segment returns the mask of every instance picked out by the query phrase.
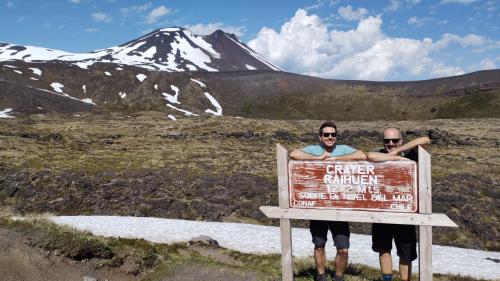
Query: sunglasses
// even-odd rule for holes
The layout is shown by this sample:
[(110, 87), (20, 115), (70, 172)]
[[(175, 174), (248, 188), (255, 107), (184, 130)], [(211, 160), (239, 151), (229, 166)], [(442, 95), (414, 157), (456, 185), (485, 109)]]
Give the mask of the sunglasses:
[(400, 138), (397, 138), (393, 139), (384, 139), (384, 143), (387, 144), (391, 143), (391, 142), (395, 144), (399, 142), (401, 140)]
[(322, 133), (321, 135), (324, 137), (331, 137), (329, 136), (333, 137), (336, 137), (337, 135), (336, 131), (335, 133)]

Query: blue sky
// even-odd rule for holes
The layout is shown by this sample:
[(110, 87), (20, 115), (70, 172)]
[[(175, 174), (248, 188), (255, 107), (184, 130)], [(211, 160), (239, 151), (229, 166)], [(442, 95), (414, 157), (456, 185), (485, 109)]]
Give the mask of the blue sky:
[(207, 34), (218, 28), (233, 33), (269, 60), (287, 71), (328, 78), (375, 80), (416, 80), (455, 75), (485, 69), (500, 68), (500, 1), (450, 0), (427, 1), (423, 0), (353, 1), (331, 0), (266, 0), (233, 0), (229, 1), (215, 0), (126, 1), (122, 0), (12, 0), (8, 1), (0, 0), (0, 42), (39, 46), (73, 52), (83, 52), (118, 45), (138, 37), (157, 28), (177, 26), (190, 28), (195, 34)]

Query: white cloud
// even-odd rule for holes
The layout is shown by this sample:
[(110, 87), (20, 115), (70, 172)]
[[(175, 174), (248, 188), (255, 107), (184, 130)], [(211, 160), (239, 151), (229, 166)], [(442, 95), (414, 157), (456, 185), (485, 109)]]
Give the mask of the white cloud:
[(147, 10), (151, 7), (151, 3), (149, 2), (146, 3), (141, 5), (127, 7), (123, 7), (119, 9), (120, 13), (124, 16), (128, 16), (130, 13), (134, 12), (135, 13), (141, 13)]
[(158, 19), (165, 15), (169, 14), (171, 11), (171, 9), (167, 8), (163, 5), (153, 9), (146, 17), (146, 22), (150, 24), (155, 23), (156, 23)]
[(102, 12), (94, 12), (96, 13), (92, 13), (91, 15), (94, 21), (101, 22), (111, 22), (112, 19), (111, 16), (108, 15)]
[(194, 25), (190, 25), (184, 26), (193, 32), (194, 34), (203, 35), (211, 34), (213, 32), (218, 29), (222, 30), (228, 33), (232, 33), (239, 37), (244, 34), (245, 26), (226, 26), (222, 23), (218, 22), (217, 23), (199, 24)]
[(9, 8), (13, 7), (13, 2), (11, 1), (7, 1), (5, 5), (8, 9)]
[(389, 11), (393, 12), (398, 10), (401, 6), (401, 2), (397, 0), (390, 0), (388, 5), (384, 8), (384, 11)]
[(464, 47), (475, 47), (485, 43), (486, 39), (480, 36), (472, 34), (462, 37), (451, 34), (443, 35), (441, 39), (436, 42), (428, 38), (420, 39), (398, 38), (390, 37), (383, 33), (382, 28), (383, 22), (381, 18), (371, 16), (361, 20), (355, 29), (345, 30), (329, 30), (325, 23), (315, 14), (308, 15), (306, 10), (299, 9), (290, 20), (283, 24), (279, 32), (265, 27), (260, 30), (256, 37), (248, 43), (250, 47), (260, 53), (272, 62), (291, 72), (330, 78), (373, 80), (389, 80), (399, 77), (403, 78), (425, 76), (437, 77), (464, 74), (461, 68), (444, 64), (433, 59), (433, 54), (445, 48), (452, 43), (456, 43)]
[(86, 32), (99, 32), (99, 29), (97, 28), (87, 28), (83, 30)]
[(495, 63), (492, 59), (488, 58), (482, 60), (480, 65), (480, 69), (483, 70), (496, 69), (497, 67)]
[(326, 1), (327, 0), (317, 0), (315, 4), (314, 4), (303, 8), (308, 11), (316, 9), (323, 7)]
[(456, 43), (460, 45), (460, 46), (464, 48), (469, 47), (480, 47), (485, 45), (488, 43), (488, 39), (482, 36), (477, 35), (473, 34), (469, 34), (463, 37), (453, 34), (447, 33), (442, 35), (440, 40), (436, 41), (434, 45), (436, 49), (443, 49), (447, 47), (452, 43)]
[(439, 3), (444, 4), (454, 3), (461, 4), (468, 4), (479, 1), (477, 0), (441, 0), (441, 2)]
[(363, 18), (368, 14), (368, 10), (364, 8), (359, 8), (355, 11), (352, 6), (348, 5), (349, 6), (343, 6), (338, 8), (338, 12), (342, 18), (343, 18), (350, 21), (359, 20)]
[(430, 20), (429, 18), (425, 18), (411, 17), (412, 18), (408, 19), (408, 24), (415, 25), (418, 27), (421, 27), (425, 25)]
[(78, 4), (82, 1), (80, 0), (70, 0), (68, 1), (75, 4)]

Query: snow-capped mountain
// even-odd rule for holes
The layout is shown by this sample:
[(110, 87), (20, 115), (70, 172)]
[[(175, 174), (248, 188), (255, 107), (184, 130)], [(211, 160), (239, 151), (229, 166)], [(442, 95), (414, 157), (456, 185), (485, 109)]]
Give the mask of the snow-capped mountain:
[(209, 35), (203, 36), (193, 34), (189, 30), (181, 28), (165, 28), (154, 31), (139, 38), (117, 46), (84, 53), (74, 53), (34, 46), (23, 46), (5, 43), (0, 43), (0, 61), (7, 61), (20, 60), (26, 62), (45, 62), (52, 61), (65, 62), (86, 69), (96, 63), (111, 63), (135, 66), (153, 70), (177, 72), (188, 71), (207, 71), (212, 72), (223, 71), (268, 70), (282, 71), (279, 67), (269, 62), (242, 42), (235, 36), (218, 30)]

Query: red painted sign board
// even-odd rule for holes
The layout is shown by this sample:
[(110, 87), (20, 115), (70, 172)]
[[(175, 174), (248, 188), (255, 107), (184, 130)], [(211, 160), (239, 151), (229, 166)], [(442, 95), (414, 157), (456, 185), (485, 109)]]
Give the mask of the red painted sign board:
[(289, 186), (290, 208), (339, 209), (345, 209), (412, 213), (417, 211), (418, 204), (417, 193), (417, 171), (415, 161), (403, 161), (370, 162), (364, 161), (289, 161)]

